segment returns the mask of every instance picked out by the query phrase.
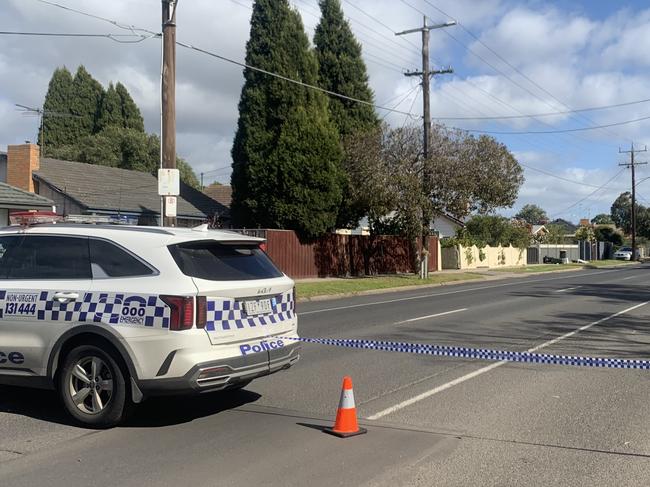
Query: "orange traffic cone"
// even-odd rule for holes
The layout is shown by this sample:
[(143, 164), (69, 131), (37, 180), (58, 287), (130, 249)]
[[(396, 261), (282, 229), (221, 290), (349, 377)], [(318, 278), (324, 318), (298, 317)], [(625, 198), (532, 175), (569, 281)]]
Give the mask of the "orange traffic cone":
[(333, 428), (326, 428), (325, 431), (336, 436), (343, 438), (367, 433), (367, 430), (358, 426), (353, 391), (352, 380), (349, 376), (345, 376), (343, 380), (342, 389), (339, 406), (337, 412), (335, 423)]

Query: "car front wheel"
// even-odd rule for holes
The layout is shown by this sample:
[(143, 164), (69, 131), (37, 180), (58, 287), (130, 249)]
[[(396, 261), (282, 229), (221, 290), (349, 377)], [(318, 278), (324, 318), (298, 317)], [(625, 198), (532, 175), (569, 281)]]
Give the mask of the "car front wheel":
[(108, 353), (93, 345), (82, 345), (71, 350), (65, 358), (59, 378), (59, 394), (68, 413), (77, 421), (87, 426), (103, 428), (115, 426), (123, 419), (127, 402), (126, 378), (115, 358)]

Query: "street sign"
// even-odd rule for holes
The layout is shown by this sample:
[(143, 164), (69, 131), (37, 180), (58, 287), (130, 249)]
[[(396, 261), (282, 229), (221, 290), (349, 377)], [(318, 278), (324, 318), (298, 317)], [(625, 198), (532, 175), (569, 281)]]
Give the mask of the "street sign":
[(177, 215), (177, 200), (176, 196), (165, 196), (165, 217), (176, 217)]
[(176, 196), (180, 194), (180, 178), (178, 169), (158, 169), (158, 192), (160, 196)]

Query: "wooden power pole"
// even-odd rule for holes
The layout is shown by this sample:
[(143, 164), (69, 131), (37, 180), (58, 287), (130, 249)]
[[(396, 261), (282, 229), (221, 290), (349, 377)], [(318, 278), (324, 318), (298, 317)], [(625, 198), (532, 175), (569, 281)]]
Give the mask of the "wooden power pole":
[(422, 80), (423, 98), (423, 123), (424, 127), (423, 155), (426, 160), (429, 156), (430, 152), (429, 147), (429, 143), (431, 128), (430, 101), (430, 82), (431, 76), (442, 74), (453, 73), (453, 69), (450, 67), (440, 70), (430, 70), (429, 55), (429, 34), (430, 30), (442, 28), (456, 25), (455, 21), (432, 25), (427, 25), (427, 19), (425, 15), (423, 22), (423, 27), (404, 31), (395, 34), (398, 36), (416, 32), (421, 32), (422, 36), (422, 71), (407, 71), (404, 76), (421, 76)]
[(636, 185), (635, 176), (635, 166), (647, 164), (647, 162), (635, 162), (635, 152), (647, 152), (647, 147), (643, 149), (635, 149), (633, 142), (630, 150), (626, 151), (619, 149), (619, 153), (630, 153), (630, 163), (619, 164), (619, 166), (626, 166), (631, 168), (632, 189), (631, 192), (631, 218), (632, 260), (637, 260), (636, 249), (636, 204), (635, 189)]
[[(446, 22), (441, 24), (428, 25), (426, 16), (424, 16), (422, 28), (411, 29), (394, 34), (399, 36), (411, 33), (421, 32), (422, 36), (422, 71), (407, 71), (404, 76), (421, 76), (422, 81), (423, 99), (423, 148), (424, 170), (422, 174), (424, 182), (424, 187), (431, 176), (427, 171), (428, 166), (427, 161), (430, 155), (431, 114), (430, 113), (430, 80), (432, 76), (440, 74), (453, 73), (452, 67), (440, 70), (430, 70), (429, 55), (429, 34), (430, 30), (456, 25), (455, 21)], [(423, 221), (422, 242), (422, 253), (424, 257), (421, 261), (420, 278), (428, 278), (428, 259), (426, 251), (429, 226), (431, 222), (427, 221)]]
[[(162, 159), (161, 164), (163, 169), (176, 169), (176, 133), (175, 110), (175, 82), (176, 60), (176, 11), (178, 0), (162, 0), (162, 32), (163, 52), (161, 97), (162, 103), (162, 120), (161, 147)], [(167, 199), (163, 197), (163, 215), (161, 215), (163, 226), (176, 226), (176, 216), (167, 217)]]

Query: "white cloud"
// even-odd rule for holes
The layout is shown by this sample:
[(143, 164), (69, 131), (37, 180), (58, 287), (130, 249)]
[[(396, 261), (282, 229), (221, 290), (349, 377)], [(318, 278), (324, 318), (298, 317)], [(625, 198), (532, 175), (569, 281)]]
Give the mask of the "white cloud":
[[(464, 25), (534, 81), (572, 107), (598, 106), (648, 97), (650, 58), (644, 54), (650, 50), (650, 10), (623, 9), (606, 18), (594, 18), (587, 2), (581, 12), (560, 3), (550, 8), (547, 2), (504, 0), (431, 0), (437, 6)], [(81, 63), (106, 86), (110, 80), (123, 82), (142, 110), (148, 131), (159, 132), (159, 90), (160, 42), (156, 38), (137, 44), (117, 44), (105, 39), (22, 38), (1, 36), (0, 44), (0, 145), (34, 139), (39, 121), (19, 115), (12, 104), (41, 105), (52, 71), (63, 64), (74, 70)], [(199, 172), (226, 182), (229, 171), (207, 172), (230, 164), (230, 150), (237, 120), (237, 108), (243, 77), (241, 68), (179, 47), (177, 51), (177, 150)], [(537, 96), (533, 96), (467, 53), (440, 30), (431, 32), (431, 57), (443, 64), (453, 64), (458, 74), (433, 79), (431, 104), (433, 116), (515, 115), (519, 113), (541, 113), (560, 108), (559, 103), (520, 76), (457, 26), (448, 31)], [(419, 80), (403, 76), (402, 70), (420, 68), (419, 34), (396, 38), (393, 32), (420, 26), (422, 14), (394, 0), (357, 0), (341, 3), (365, 54), (372, 88), (377, 102), (420, 114), (422, 100), (418, 89), (403, 97)], [(640, 144), (650, 142), (650, 123), (641, 123), (574, 135), (503, 138), (525, 162), (575, 180), (596, 184), (614, 173), (617, 146), (633, 139)], [(238, 60), (244, 59), (251, 10), (239, 4), (251, 5), (251, 0), (195, 0), (179, 4), (178, 39)], [(101, 21), (76, 15), (32, 0), (8, 0), (0, 8), (4, 22), (14, 30), (105, 33), (125, 32)], [(589, 120), (561, 115), (534, 120), (521, 119), (490, 123), (482, 121), (456, 121), (457, 126), (507, 131), (573, 127), (642, 117), (650, 113), (650, 104), (584, 114)], [(110, 1), (59, 0), (66, 5), (154, 30), (160, 29), (160, 0)], [(594, 189), (565, 182), (528, 170), (518, 207), (527, 202), (541, 203), (550, 212), (571, 204)], [(290, 0), (301, 13), (310, 38), (319, 16), (317, 0)], [(449, 20), (424, 0), (407, 0), (434, 22)], [(400, 114), (388, 114), (385, 119), (392, 124), (417, 123)], [(588, 204), (606, 209), (614, 192)], [(612, 154), (606, 161), (598, 151)]]

